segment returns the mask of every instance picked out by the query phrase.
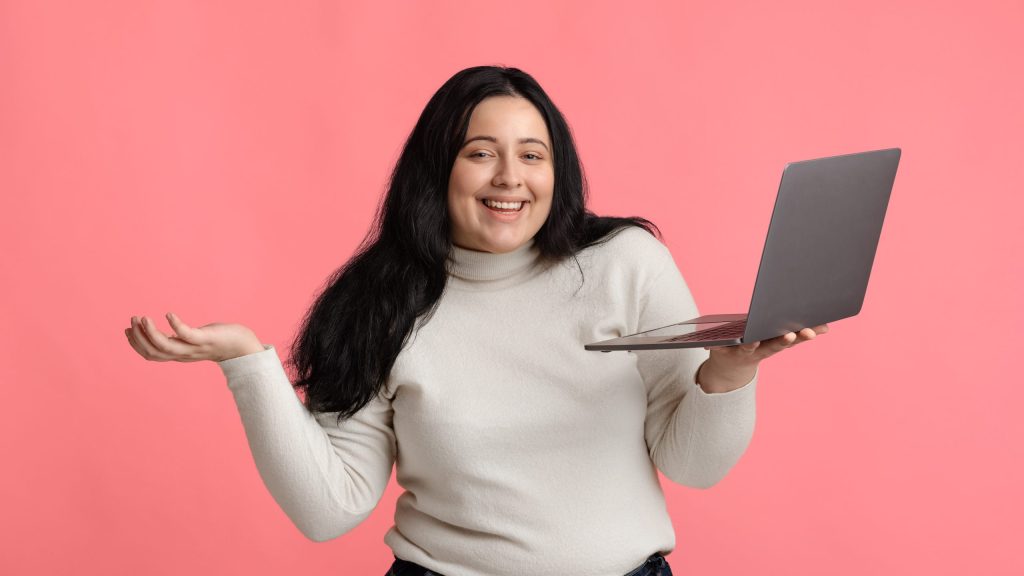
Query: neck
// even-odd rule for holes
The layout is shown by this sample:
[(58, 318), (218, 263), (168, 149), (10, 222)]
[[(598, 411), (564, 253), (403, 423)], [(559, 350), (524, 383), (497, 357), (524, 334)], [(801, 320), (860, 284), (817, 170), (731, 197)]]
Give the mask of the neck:
[(539, 258), (539, 251), (536, 247), (534, 242), (531, 238), (527, 243), (513, 251), (499, 254), (472, 250), (453, 245), (449, 258), (448, 270), (451, 275), (465, 280), (476, 281), (500, 280), (514, 276), (531, 268)]

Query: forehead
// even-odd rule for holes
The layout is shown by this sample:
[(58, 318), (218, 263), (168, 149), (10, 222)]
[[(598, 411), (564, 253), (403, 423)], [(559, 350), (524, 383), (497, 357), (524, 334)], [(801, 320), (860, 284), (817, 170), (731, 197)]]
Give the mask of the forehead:
[(547, 126), (539, 110), (527, 99), (516, 96), (492, 96), (481, 101), (474, 109), (471, 115), (467, 131), (468, 137), (484, 134), (495, 136), (505, 133), (547, 139), (548, 135)]

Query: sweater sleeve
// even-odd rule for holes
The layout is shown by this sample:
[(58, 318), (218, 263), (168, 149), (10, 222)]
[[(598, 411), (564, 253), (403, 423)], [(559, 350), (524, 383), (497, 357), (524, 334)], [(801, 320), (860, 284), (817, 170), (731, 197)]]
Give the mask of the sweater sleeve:
[(273, 345), (264, 345), (263, 351), (219, 362), (237, 406), (256, 467), (268, 491), (297, 528), (309, 539), (322, 542), (341, 536), (369, 516), (379, 501), (390, 478), (396, 450), (390, 401), (380, 395), (352, 417), (337, 424), (336, 413), (312, 414), (302, 403), (295, 392)]
[[(636, 351), (638, 367), (647, 389), (648, 402), (645, 426), (645, 436), (651, 457), (656, 466), (673, 482), (696, 488), (709, 488), (723, 478), (745, 452), (753, 433), (755, 420), (755, 391), (757, 376), (741, 388), (725, 393), (707, 393), (695, 383), (697, 369), (709, 356), (709, 352), (700, 347), (666, 350)], [(639, 330), (652, 329), (699, 316), (696, 304), (668, 249), (656, 241), (657, 245), (649, 283), (641, 298)]]

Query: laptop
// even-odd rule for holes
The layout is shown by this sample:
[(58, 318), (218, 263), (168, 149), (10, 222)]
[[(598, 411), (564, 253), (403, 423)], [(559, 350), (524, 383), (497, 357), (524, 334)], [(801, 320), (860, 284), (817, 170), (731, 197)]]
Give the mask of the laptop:
[(662, 349), (736, 345), (763, 340), (856, 315), (861, 309), (901, 153), (900, 147), (788, 163), (784, 169), (768, 231), (752, 296), (747, 313), (706, 315), (667, 326), (585, 345), (586, 350), (602, 351)]

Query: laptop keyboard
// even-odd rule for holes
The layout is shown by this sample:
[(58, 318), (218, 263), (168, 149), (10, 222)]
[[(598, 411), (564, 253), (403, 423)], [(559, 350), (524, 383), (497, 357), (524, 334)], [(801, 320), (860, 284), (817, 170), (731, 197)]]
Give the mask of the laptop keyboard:
[(742, 336), (745, 330), (746, 320), (731, 323), (677, 336), (662, 341), (667, 342), (681, 342), (708, 341), (738, 338)]

